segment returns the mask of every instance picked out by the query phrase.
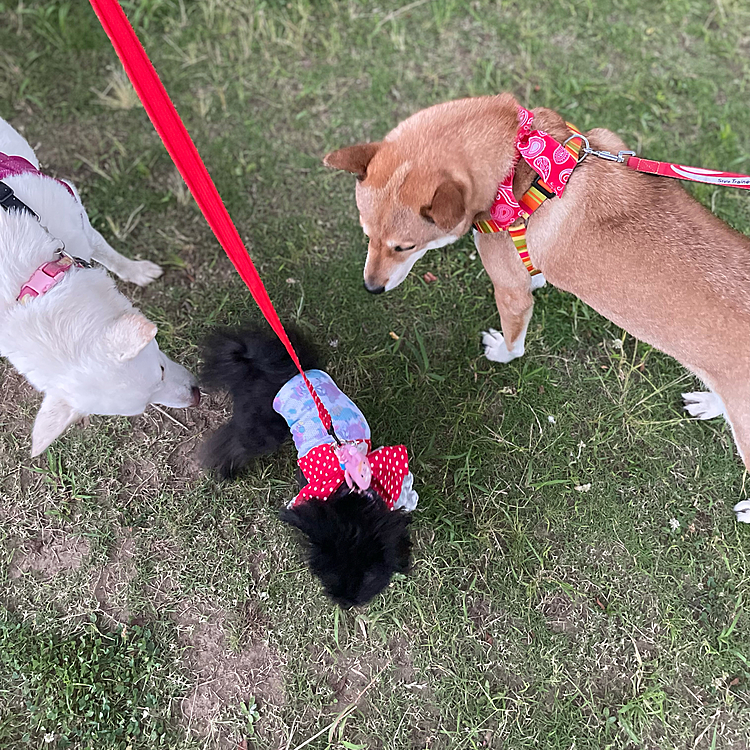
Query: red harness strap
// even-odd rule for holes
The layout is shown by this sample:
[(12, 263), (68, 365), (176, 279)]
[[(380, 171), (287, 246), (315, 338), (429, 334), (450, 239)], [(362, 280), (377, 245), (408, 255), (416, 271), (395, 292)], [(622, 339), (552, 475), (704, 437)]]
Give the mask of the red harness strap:
[[(489, 210), (490, 219), (474, 221), (474, 230), (479, 233), (491, 233), (508, 232), (524, 265), (531, 276), (541, 273), (531, 262), (526, 242), (527, 220), (547, 199), (562, 196), (573, 170), (577, 164), (583, 138), (579, 130), (570, 123), (565, 123), (572, 134), (562, 145), (543, 130), (531, 130), (534, 113), (519, 106), (518, 111), (519, 122), (515, 144), (518, 153), (514, 165), (498, 187), (495, 200)], [(513, 182), (516, 163), (521, 156), (538, 175), (529, 188), (517, 202), (513, 192)]]
[(331, 417), (304, 372), (298, 358), (258, 273), (197, 150), (145, 51), (117, 0), (89, 0), (111, 41), (143, 105), (180, 173), (218, 240), (249, 289), (264, 316), (280, 339), (300, 372), (314, 401), (325, 429), (337, 440), (333, 430)]
[(489, 211), (490, 219), (474, 221), (474, 229), (480, 233), (493, 233), (508, 231), (524, 264), (531, 276), (541, 272), (532, 265), (526, 242), (526, 220), (547, 198), (560, 197), (575, 166), (588, 155), (623, 164), (632, 170), (654, 175), (696, 182), (750, 190), (750, 176), (741, 174), (688, 166), (639, 158), (631, 151), (620, 151), (616, 154), (592, 149), (587, 138), (569, 123), (565, 123), (573, 135), (560, 145), (544, 131), (530, 131), (533, 116), (531, 112), (519, 106), (519, 125), (516, 138), (516, 149), (538, 175), (527, 192), (516, 202), (512, 189), (515, 165), (498, 188), (496, 198)]

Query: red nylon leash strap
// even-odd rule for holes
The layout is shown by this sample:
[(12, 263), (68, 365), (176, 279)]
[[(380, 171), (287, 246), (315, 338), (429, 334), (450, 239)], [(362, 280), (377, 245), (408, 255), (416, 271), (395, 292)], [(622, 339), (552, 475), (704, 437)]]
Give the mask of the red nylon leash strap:
[(750, 176), (734, 173), (706, 169), (644, 159), (631, 155), (625, 162), (630, 169), (641, 172), (684, 180), (750, 190)]
[(258, 273), (196, 148), (157, 74), (149, 58), (117, 0), (89, 0), (120, 59), (154, 126), (198, 205), (222, 247), (246, 284), (264, 316), (285, 347), (302, 376), (313, 399), (324, 427), (338, 441), (333, 431), (331, 417), (306, 375)]

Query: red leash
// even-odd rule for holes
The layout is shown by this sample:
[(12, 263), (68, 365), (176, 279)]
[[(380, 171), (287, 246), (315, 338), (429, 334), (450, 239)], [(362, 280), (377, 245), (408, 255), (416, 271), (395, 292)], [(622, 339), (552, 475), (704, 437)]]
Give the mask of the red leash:
[(254, 265), (195, 146), (145, 51), (117, 0), (89, 0), (120, 59), (151, 120), (190, 191), (222, 247), (246, 284), (264, 316), (280, 339), (300, 372), (314, 401), (325, 429), (339, 442), (333, 430), (331, 417), (303, 370), (292, 345)]
[(742, 189), (750, 189), (750, 176), (727, 172), (706, 169), (644, 159), (634, 156), (630, 156), (625, 163), (627, 167), (636, 171), (679, 179)]
[(707, 169), (645, 159), (636, 156), (634, 151), (620, 151), (616, 154), (606, 151), (598, 151), (591, 148), (587, 138), (579, 135), (570, 137), (579, 137), (583, 142), (579, 162), (589, 154), (606, 160), (625, 164), (628, 168), (639, 172), (689, 181), (743, 189), (750, 189), (750, 176), (736, 173)]

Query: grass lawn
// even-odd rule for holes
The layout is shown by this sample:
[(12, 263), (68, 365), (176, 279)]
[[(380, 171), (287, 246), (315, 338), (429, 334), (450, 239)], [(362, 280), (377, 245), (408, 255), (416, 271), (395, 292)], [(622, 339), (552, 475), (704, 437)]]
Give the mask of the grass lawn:
[[(539, 291), (524, 358), (501, 366), (482, 357), (478, 332), (498, 323), (490, 285), (469, 238), (427, 256), (398, 290), (373, 298), (361, 289), (365, 242), (357, 221), (352, 177), (326, 172), (320, 159), (329, 149), (382, 135), (407, 114), (448, 98), (510, 90), (527, 106), (549, 105), (582, 128), (611, 127), (644, 157), (750, 172), (750, 8), (744, 0), (414, 0), (130, 0), (123, 2), (220, 189), (284, 320), (297, 323), (328, 347), (329, 371), (367, 414), (375, 442), (408, 444), (421, 498), (413, 526), (415, 567), (365, 610), (344, 612), (329, 605), (303, 566), (294, 537), (275, 516), (294, 488), (293, 451), (260, 462), (239, 481), (224, 486), (203, 475), (193, 455), (203, 435), (226, 417), (226, 400), (214, 395), (193, 411), (151, 411), (137, 418), (92, 417), (90, 427), (72, 429), (39, 460), (29, 460), (30, 428), (40, 397), (5, 364), (0, 375), (0, 748), (175, 748), (342, 749), (745, 749), (750, 747), (750, 528), (736, 525), (730, 506), (748, 495), (742, 468), (725, 422), (686, 420), (678, 394), (698, 386), (675, 362), (624, 334), (574, 298), (548, 287)], [(120, 251), (162, 263), (166, 275), (148, 288), (124, 290), (159, 326), (162, 349), (195, 370), (199, 342), (212, 325), (260, 318), (252, 300), (209, 232), (122, 74), (114, 52), (85, 0), (0, 0), (0, 114), (25, 133), (50, 172), (76, 181), (94, 224)], [(750, 233), (750, 199), (745, 192), (697, 186), (693, 194), (739, 230)]]

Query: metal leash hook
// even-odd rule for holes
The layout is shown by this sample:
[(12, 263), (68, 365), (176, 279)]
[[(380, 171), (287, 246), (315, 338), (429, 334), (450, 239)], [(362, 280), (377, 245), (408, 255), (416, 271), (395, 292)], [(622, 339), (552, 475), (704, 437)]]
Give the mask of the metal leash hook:
[(345, 444), (338, 438), (333, 425), (332, 421), (330, 426), (327, 430), (327, 432), (334, 440), (338, 447), (340, 447)]
[(627, 159), (632, 156), (636, 156), (636, 152), (627, 150), (625, 151), (620, 151), (616, 154), (613, 154), (607, 151), (603, 151), (589, 150), (588, 152), (597, 157), (605, 160), (620, 163), (625, 163)]
[(567, 145), (568, 142), (576, 138), (581, 139), (584, 145), (581, 149), (581, 154), (578, 160), (579, 164), (590, 154), (601, 159), (618, 163), (625, 163), (627, 158), (632, 156), (636, 156), (636, 152), (627, 150), (620, 151), (616, 154), (606, 151), (600, 151), (592, 149), (586, 136), (579, 134), (574, 134), (564, 141), (563, 146)]
[(76, 267), (82, 268), (89, 269), (94, 267), (93, 263), (89, 261), (83, 259), (72, 255), (66, 251), (64, 242), (60, 241), (62, 243), (62, 247), (57, 251), (61, 257), (68, 258)]

